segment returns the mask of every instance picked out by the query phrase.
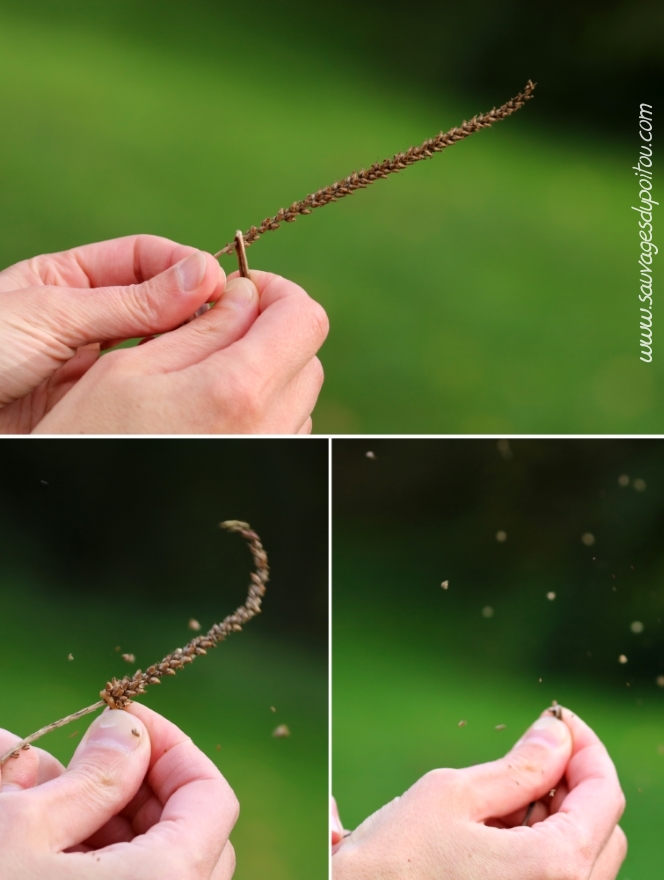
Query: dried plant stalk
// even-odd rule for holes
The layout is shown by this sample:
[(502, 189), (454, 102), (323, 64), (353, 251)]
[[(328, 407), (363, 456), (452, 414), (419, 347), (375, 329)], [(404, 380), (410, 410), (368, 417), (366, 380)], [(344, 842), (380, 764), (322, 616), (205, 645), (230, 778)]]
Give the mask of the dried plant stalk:
[[(474, 117), (460, 126), (425, 141), (418, 147), (411, 146), (405, 153), (399, 153), (391, 158), (375, 163), (368, 169), (353, 173), (344, 179), (307, 196), (300, 201), (294, 203), (287, 209), (281, 209), (272, 217), (265, 218), (259, 226), (253, 226), (243, 235), (245, 247), (249, 247), (265, 232), (279, 228), (282, 222), (294, 222), (298, 215), (308, 215), (315, 209), (335, 201), (405, 168), (420, 160), (428, 158), (474, 133), (513, 114), (531, 98), (536, 84), (529, 80), (523, 91), (500, 107)], [(237, 248), (235, 239), (214, 255), (214, 257), (232, 253)]]
[(215, 647), (232, 633), (238, 631), (261, 610), (261, 602), (269, 576), (267, 555), (258, 536), (247, 523), (232, 520), (221, 523), (220, 527), (239, 534), (247, 541), (255, 563), (255, 570), (252, 574), (247, 597), (244, 603), (220, 623), (216, 624), (205, 634), (195, 637), (183, 648), (177, 648), (165, 657), (160, 663), (152, 665), (143, 673), (139, 668), (132, 677), (126, 676), (120, 680), (113, 678), (100, 693), (101, 700), (89, 706), (48, 725), (19, 741), (0, 758), (0, 767), (9, 757), (18, 757), (20, 750), (29, 748), (30, 744), (42, 736), (106, 705), (113, 709), (125, 709), (134, 698), (144, 693), (148, 685), (160, 683), (163, 676), (172, 675), (194, 660), (196, 656), (207, 653), (207, 649)]

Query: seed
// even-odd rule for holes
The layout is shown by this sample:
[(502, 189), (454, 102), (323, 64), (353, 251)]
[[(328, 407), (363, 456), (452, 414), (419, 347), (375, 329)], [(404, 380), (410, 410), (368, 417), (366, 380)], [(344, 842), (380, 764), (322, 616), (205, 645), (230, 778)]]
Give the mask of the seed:
[(365, 455), (365, 457), (371, 460), (376, 460), (376, 456), (374, 452), (372, 451), (367, 451)]
[(626, 664), (628, 661), (627, 655), (621, 654), (618, 659), (619, 663), (622, 664)]
[(74, 659), (74, 657), (72, 653), (69, 653), (67, 658), (69, 661), (73, 661)]
[(467, 725), (467, 721), (465, 720), (460, 720), (458, 723), (458, 727), (464, 727)]
[(192, 618), (191, 618), (188, 623), (189, 630), (190, 629), (194, 631), (200, 631), (201, 627), (201, 625), (196, 619)]
[(485, 606), (482, 610), (482, 615), (486, 618), (491, 618), (494, 614), (494, 609), (490, 606)]
[(552, 591), (551, 591), (546, 594), (547, 599), (551, 601), (555, 600), (556, 597), (556, 593)]
[(276, 738), (282, 738), (290, 736), (290, 731), (287, 725), (283, 724), (277, 726), (272, 733), (272, 736)]
[(447, 590), (449, 586), (449, 582), (450, 581), (446, 580), (441, 583), (441, 587), (443, 590)]
[(132, 728), (132, 734), (137, 737), (140, 737), (140, 733), (136, 728)]
[(496, 540), (501, 543), (506, 541), (507, 537), (507, 533), (503, 530), (499, 530), (496, 534)]
[(582, 543), (587, 546), (592, 546), (595, 542), (595, 537), (592, 533), (586, 532), (581, 537)]
[(640, 492), (645, 491), (646, 487), (646, 484), (644, 480), (640, 478), (638, 478), (633, 481), (633, 485), (634, 489)]
[(643, 623), (639, 621), (635, 621), (631, 623), (630, 628), (633, 633), (638, 634), (642, 632), (644, 628)]
[(504, 724), (499, 724), (495, 726), (495, 730), (500, 731), (506, 729), (506, 725)]
[(628, 475), (624, 474), (621, 474), (618, 479), (618, 483), (621, 487), (625, 487), (629, 485), (630, 479)]
[(121, 655), (123, 660), (128, 663), (133, 664), (136, 660), (135, 655), (130, 653), (124, 653)]

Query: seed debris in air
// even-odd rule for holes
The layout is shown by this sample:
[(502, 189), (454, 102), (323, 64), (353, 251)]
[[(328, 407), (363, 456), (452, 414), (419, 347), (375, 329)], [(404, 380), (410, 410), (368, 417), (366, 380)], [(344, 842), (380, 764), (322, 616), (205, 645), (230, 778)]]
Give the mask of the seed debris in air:
[(79, 733), (79, 731), (78, 730), (68, 735), (68, 738), (75, 738)]
[(270, 706), (270, 711), (274, 713), (276, 713), (276, 708), (274, 706)]
[(643, 633), (644, 626), (642, 622), (638, 621), (635, 621), (630, 624), (630, 629), (633, 633), (638, 634)]
[(499, 724), (495, 726), (495, 730), (497, 731), (501, 731), (506, 729), (506, 724)]
[(581, 538), (582, 543), (587, 546), (592, 546), (595, 542), (595, 536), (591, 533), (587, 532), (582, 535)]
[(290, 736), (290, 731), (287, 725), (282, 724), (273, 729), (272, 736), (276, 738), (284, 738)]
[(623, 474), (618, 477), (618, 485), (622, 487), (626, 487), (630, 484), (630, 478), (627, 474)]
[(72, 653), (69, 653), (67, 657), (67, 658), (69, 661), (73, 661), (74, 659), (74, 657)]
[(505, 542), (507, 539), (507, 533), (503, 530), (499, 530), (496, 534), (496, 540), (501, 543)]
[(372, 451), (368, 451), (365, 453), (365, 457), (371, 460), (376, 460), (376, 456), (374, 452)]
[(131, 664), (135, 663), (136, 658), (134, 654), (130, 653), (123, 653), (121, 656), (124, 661)]
[(642, 478), (638, 478), (633, 481), (632, 485), (635, 490), (640, 492), (645, 491), (646, 487), (646, 483)]
[(467, 721), (465, 720), (460, 720), (458, 723), (458, 727), (464, 727), (467, 725)]
[(627, 655), (621, 654), (618, 659), (619, 663), (622, 664), (626, 664), (628, 661)]
[(664, 675), (661, 675), (657, 676), (656, 681), (657, 686), (664, 688)]
[(494, 609), (490, 606), (485, 606), (482, 610), (482, 616), (486, 618), (491, 618), (494, 614)]
[(200, 631), (201, 627), (201, 625), (196, 619), (192, 618), (191, 618), (188, 623), (188, 628), (191, 630), (196, 631)]
[(555, 600), (556, 596), (556, 592), (551, 591), (546, 594), (546, 598), (550, 601), (551, 601)]
[(505, 439), (501, 439), (497, 441), (497, 447), (498, 451), (505, 460), (511, 460), (513, 457), (513, 453), (510, 446), (509, 440)]
[(448, 580), (444, 580), (440, 585), (443, 590), (447, 590), (449, 586), (449, 582)]

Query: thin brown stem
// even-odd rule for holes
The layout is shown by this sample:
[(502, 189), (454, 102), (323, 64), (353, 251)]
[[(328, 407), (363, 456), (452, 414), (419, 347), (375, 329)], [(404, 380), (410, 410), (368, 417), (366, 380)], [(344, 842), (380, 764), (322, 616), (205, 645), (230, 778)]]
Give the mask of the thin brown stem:
[[(518, 110), (531, 98), (536, 84), (529, 80), (523, 91), (500, 107), (474, 117), (460, 126), (425, 141), (419, 146), (410, 148), (404, 153), (399, 153), (391, 158), (375, 163), (367, 170), (363, 169), (294, 203), (287, 209), (280, 209), (276, 215), (267, 218), (258, 226), (252, 226), (244, 235), (244, 245), (248, 247), (267, 231), (275, 230), (284, 222), (294, 222), (299, 215), (311, 214), (312, 210), (338, 200), (392, 173), (396, 173), (420, 160), (428, 158), (474, 133), (511, 115)], [(217, 257), (234, 252), (236, 248), (235, 238), (213, 256)]]
[(30, 748), (30, 743), (44, 735), (106, 705), (113, 709), (126, 709), (132, 699), (144, 693), (148, 685), (160, 683), (163, 676), (172, 675), (190, 663), (199, 655), (206, 654), (208, 648), (215, 647), (233, 632), (240, 631), (245, 624), (260, 612), (262, 599), (269, 576), (269, 569), (267, 556), (259, 537), (246, 522), (226, 521), (220, 527), (239, 534), (247, 541), (254, 560), (255, 570), (250, 576), (251, 580), (246, 601), (220, 623), (216, 624), (205, 634), (195, 637), (183, 648), (177, 648), (165, 657), (160, 663), (152, 665), (144, 673), (139, 669), (132, 677), (126, 676), (120, 680), (113, 678), (100, 693), (101, 700), (94, 704), (44, 727), (13, 745), (0, 759), (0, 767), (11, 757), (18, 757), (20, 750)]

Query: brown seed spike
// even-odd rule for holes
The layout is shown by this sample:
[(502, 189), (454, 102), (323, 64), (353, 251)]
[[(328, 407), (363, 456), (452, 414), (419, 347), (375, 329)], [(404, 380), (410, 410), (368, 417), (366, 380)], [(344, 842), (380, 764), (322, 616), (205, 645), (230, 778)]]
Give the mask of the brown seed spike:
[(238, 533), (247, 541), (254, 561), (255, 571), (250, 583), (245, 603), (221, 622), (213, 625), (209, 632), (194, 638), (184, 648), (177, 648), (158, 663), (149, 666), (146, 672), (136, 671), (132, 677), (126, 677), (121, 680), (112, 678), (101, 692), (99, 701), (44, 727), (12, 746), (0, 759), (0, 766), (11, 757), (18, 757), (21, 749), (28, 748), (29, 744), (44, 735), (106, 705), (114, 710), (127, 709), (133, 697), (143, 694), (149, 684), (161, 684), (159, 675), (176, 675), (175, 671), (191, 663), (199, 654), (206, 653), (205, 648), (215, 646), (232, 632), (241, 630), (242, 626), (260, 612), (260, 602), (269, 578), (269, 569), (267, 557), (258, 536), (246, 522), (228, 521), (220, 524), (222, 528)]
[[(396, 173), (422, 159), (430, 158), (433, 152), (439, 152), (478, 131), (506, 118), (518, 110), (532, 97), (536, 84), (529, 80), (523, 91), (500, 107), (463, 122), (461, 126), (426, 140), (419, 146), (411, 146), (406, 153), (398, 153), (390, 159), (375, 163), (368, 169), (353, 173), (341, 181), (318, 191), (291, 205), (287, 212), (305, 214), (311, 213), (311, 209), (321, 207), (332, 202), (392, 173)], [(278, 229), (283, 219), (288, 219), (284, 209), (280, 209), (275, 216), (265, 218), (259, 227), (253, 226), (244, 234), (244, 244), (247, 248), (265, 232)], [(217, 257), (234, 252), (237, 245), (234, 239), (213, 256)]]

